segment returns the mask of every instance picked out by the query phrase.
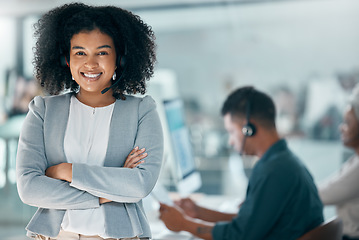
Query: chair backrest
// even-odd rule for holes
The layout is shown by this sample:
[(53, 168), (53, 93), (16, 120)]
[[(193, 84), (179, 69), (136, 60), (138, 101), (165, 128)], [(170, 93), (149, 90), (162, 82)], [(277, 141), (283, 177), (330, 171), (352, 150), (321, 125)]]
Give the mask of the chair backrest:
[(321, 225), (306, 233), (298, 239), (296, 240), (341, 240), (342, 238), (343, 225), (342, 220), (336, 217), (335, 217), (322, 224)]

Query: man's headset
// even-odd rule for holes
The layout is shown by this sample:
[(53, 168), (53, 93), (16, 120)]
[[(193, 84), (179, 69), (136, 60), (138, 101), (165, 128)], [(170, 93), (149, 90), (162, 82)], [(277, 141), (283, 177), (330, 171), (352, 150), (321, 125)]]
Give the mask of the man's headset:
[(256, 132), (256, 128), (255, 125), (250, 122), (251, 109), (253, 94), (254, 96), (254, 91), (252, 88), (248, 94), (248, 96), (246, 104), (246, 123), (243, 127), (242, 130), (242, 134), (243, 132), (244, 136), (249, 137), (254, 136)]
[[(112, 86), (106, 88), (101, 91), (102, 94), (106, 93), (106, 92), (118, 84), (122, 78), (124, 73), (127, 66), (126, 63), (127, 49), (127, 45), (125, 45), (124, 51), (124, 55), (119, 55), (116, 62), (116, 66), (121, 68), (122, 69), (120, 77), (116, 80), (116, 82), (111, 85)], [(68, 62), (69, 57), (70, 56), (68, 56), (62, 52), (61, 51), (60, 58), (60, 63), (62, 67), (69, 67), (69, 60)]]
[(251, 137), (255, 135), (256, 131), (256, 129), (255, 125), (250, 122), (250, 120), (252, 100), (254, 94), (254, 90), (252, 88), (248, 94), (248, 95), (246, 103), (246, 123), (242, 128), (242, 132), (244, 136), (241, 148), (239, 154), (242, 155), (243, 155), (244, 148), (246, 139), (247, 137)]

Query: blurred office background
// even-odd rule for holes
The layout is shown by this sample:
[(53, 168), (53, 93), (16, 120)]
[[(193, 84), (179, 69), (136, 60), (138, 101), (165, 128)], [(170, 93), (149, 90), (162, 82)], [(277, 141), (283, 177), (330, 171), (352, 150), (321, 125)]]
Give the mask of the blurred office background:
[[(355, 0), (142, 0), (119, 0), (91, 1), (83, 1), (89, 4), (112, 4), (131, 10), (152, 26), (157, 38), (158, 52), (157, 72), (166, 71), (175, 76), (178, 92), (185, 104), (185, 119), (190, 132), (193, 153), (202, 178), (202, 186), (198, 191), (208, 195), (244, 196), (247, 178), (250, 173), (250, 163), (244, 163), (227, 145), (227, 137), (220, 114), (220, 108), (227, 95), (238, 86), (251, 85), (270, 94), (276, 102), (278, 113), (277, 123), (279, 131), (311, 171), (317, 184), (339, 168), (342, 162), (352, 153), (341, 145), (338, 127), (350, 91), (359, 80), (359, 1)], [(22, 204), (17, 194), (15, 176), (15, 161), (18, 135), (29, 101), (36, 95), (41, 94), (33, 75), (32, 61), (33, 25), (43, 13), (54, 7), (70, 1), (60, 0), (0, 0), (0, 41), (1, 45), (0, 70), (0, 233), (3, 239), (22, 239), (23, 229), (36, 209)], [(326, 217), (335, 214), (333, 209), (326, 208)]]

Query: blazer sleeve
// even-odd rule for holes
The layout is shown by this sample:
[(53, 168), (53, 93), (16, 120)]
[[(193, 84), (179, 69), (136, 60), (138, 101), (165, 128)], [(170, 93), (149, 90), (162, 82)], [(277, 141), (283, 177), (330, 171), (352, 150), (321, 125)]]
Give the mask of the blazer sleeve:
[(71, 187), (68, 182), (62, 181), (45, 176), (45, 170), (49, 167), (45, 152), (45, 148), (43, 124), (46, 117), (45, 110), (46, 109), (43, 97), (36, 97), (29, 103), (29, 111), (24, 121), (20, 135), (17, 153), (16, 164), (17, 185), (19, 196), (24, 203), (32, 206), (51, 209), (82, 209), (99, 207), (99, 198), (84, 191)]
[(359, 161), (358, 156), (354, 156), (354, 157), (350, 159), (345, 163), (343, 165), (341, 169), (326, 180), (322, 183), (320, 185), (318, 189), (320, 197), (322, 201), (325, 205), (340, 205), (351, 200), (359, 197)]
[(139, 201), (150, 193), (154, 186), (158, 178), (162, 162), (163, 152), (163, 135), (160, 120), (156, 108), (155, 102), (150, 96), (142, 98), (138, 105), (138, 120), (137, 133), (135, 139), (134, 146), (145, 147), (148, 155), (145, 159), (145, 162), (132, 169), (120, 167), (106, 167), (92, 166), (84, 164), (73, 164), (73, 176), (71, 186), (78, 189), (86, 191), (96, 196), (105, 198), (117, 202), (124, 202), (131, 203)]

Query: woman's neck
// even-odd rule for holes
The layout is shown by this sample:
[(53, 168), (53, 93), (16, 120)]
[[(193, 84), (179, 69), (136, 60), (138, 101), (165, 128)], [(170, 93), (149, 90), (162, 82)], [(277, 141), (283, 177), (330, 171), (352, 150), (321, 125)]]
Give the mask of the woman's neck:
[(76, 95), (77, 99), (84, 104), (95, 108), (96, 107), (102, 107), (107, 106), (115, 102), (117, 100), (113, 97), (112, 93), (113, 94), (111, 90), (108, 91), (104, 94), (99, 93), (83, 92), (80, 90)]

